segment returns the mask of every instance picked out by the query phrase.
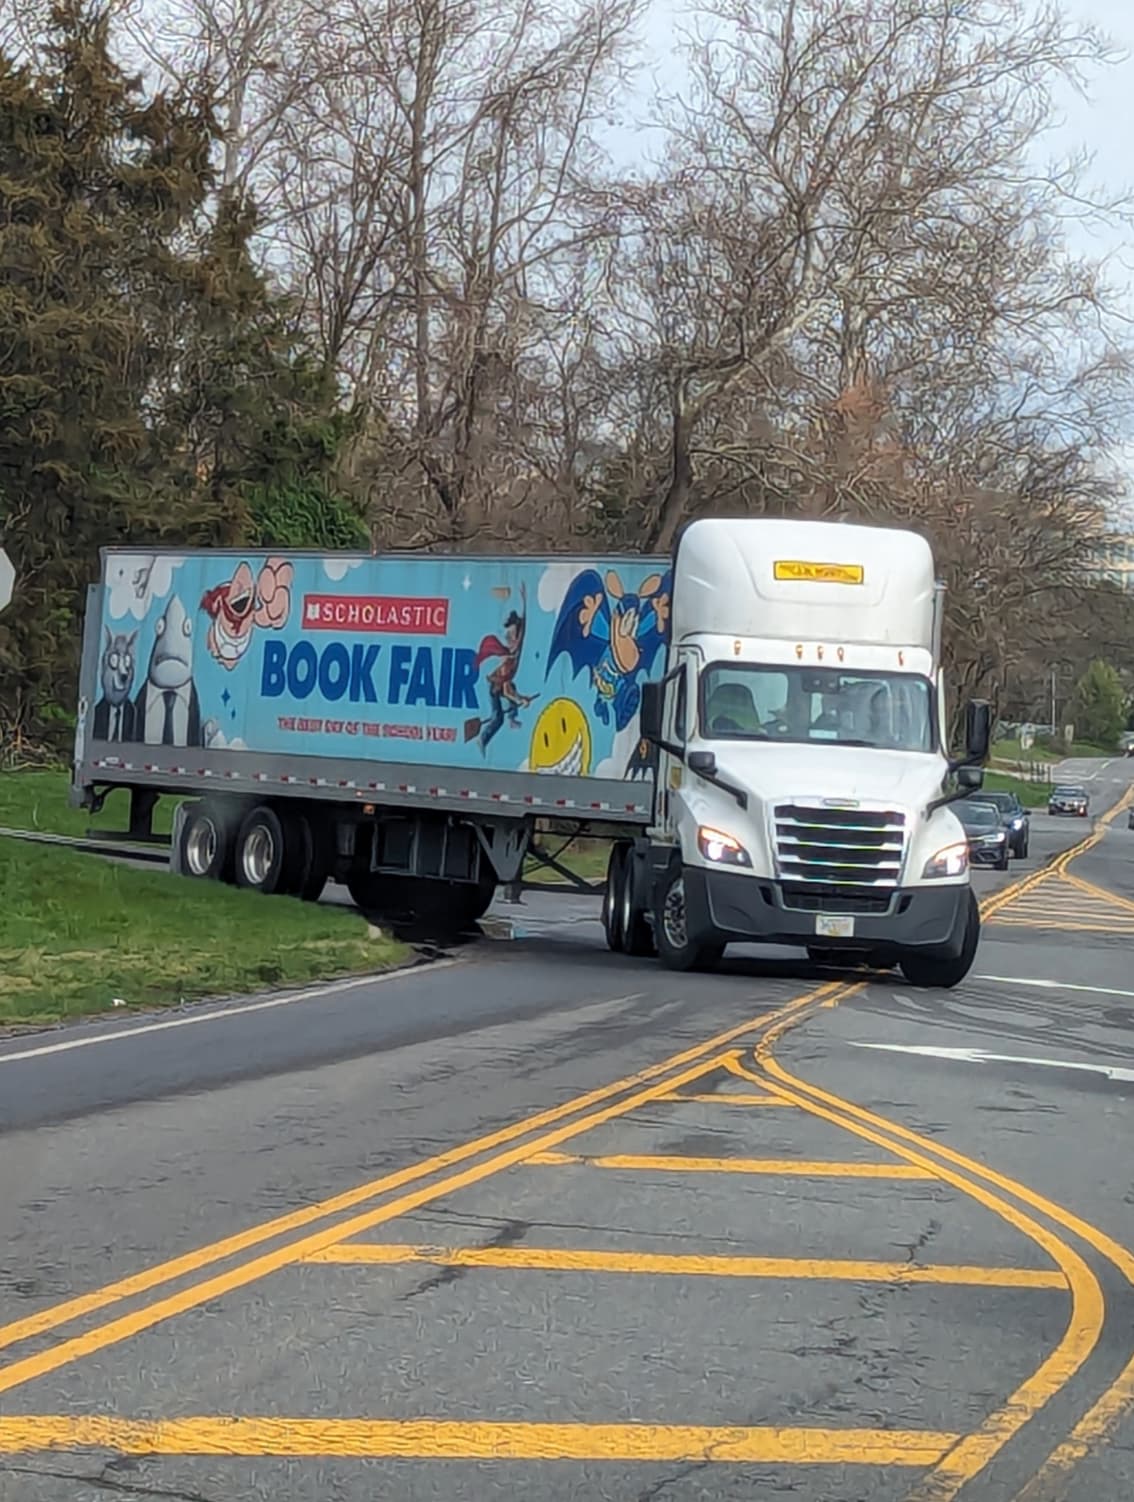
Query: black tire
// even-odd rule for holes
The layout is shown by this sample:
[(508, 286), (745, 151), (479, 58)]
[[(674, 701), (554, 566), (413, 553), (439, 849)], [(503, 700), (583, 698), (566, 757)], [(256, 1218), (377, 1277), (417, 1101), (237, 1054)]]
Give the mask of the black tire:
[(233, 878), (233, 821), (228, 812), (213, 804), (204, 802), (188, 806), (179, 841), (179, 863), (181, 872), (190, 878), (231, 882)]
[(626, 878), (626, 851), (623, 845), (615, 845), (611, 848), (608, 864), (602, 911), (603, 928), (608, 949), (615, 953), (623, 953), (623, 888)]
[(631, 848), (627, 848), (623, 865), (621, 916), (622, 947), (625, 953), (633, 957), (643, 958), (655, 956), (656, 948), (653, 931), (646, 912), (637, 900), (644, 884), (636, 878), (638, 867)]
[(294, 894), (306, 902), (318, 902), (330, 877), (334, 858), (330, 834), (323, 822), (312, 813), (295, 815), (295, 828), (301, 854), (298, 861), (298, 885)]
[(353, 902), (370, 921), (413, 931), (429, 930), (434, 937), (460, 933), (482, 918), (494, 898), (496, 886), (495, 876), (477, 883), (459, 883), (430, 878), (401, 876), (385, 873), (357, 872), (348, 877), (347, 883)]
[(1003, 871), (1009, 870), (1011, 856), (1011, 852), (1006, 848), (1002, 860), (998, 862), (997, 869)]
[(654, 931), (658, 955), (665, 968), (678, 972), (711, 969), (720, 961), (725, 945), (691, 945), (685, 929), (684, 884), (681, 866), (674, 865), (661, 884), (654, 919)]
[(270, 895), (288, 895), (298, 890), (303, 853), (302, 844), (295, 815), (278, 812), (266, 803), (252, 809), (242, 821), (235, 845), (235, 882), (240, 887)]
[(968, 910), (965, 937), (960, 955), (944, 958), (935, 951), (907, 954), (900, 959), (900, 968), (907, 982), (914, 987), (950, 989), (958, 984), (969, 972), (975, 959), (980, 937), (980, 911), (975, 895), (970, 887), (968, 895)]

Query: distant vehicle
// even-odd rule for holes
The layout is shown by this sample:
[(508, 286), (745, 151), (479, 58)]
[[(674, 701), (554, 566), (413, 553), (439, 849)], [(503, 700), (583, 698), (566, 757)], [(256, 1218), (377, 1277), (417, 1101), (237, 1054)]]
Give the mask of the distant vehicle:
[(965, 798), (954, 807), (964, 829), (968, 844), (970, 866), (990, 866), (1002, 870), (1008, 870), (1011, 853), (1007, 833), (1004, 829), (1000, 809), (987, 801)]
[(1080, 817), (1087, 817), (1089, 810), (1089, 795), (1083, 787), (1076, 785), (1058, 785), (1053, 790), (1049, 798), (1048, 811), (1050, 815), (1066, 815)]
[(982, 791), (971, 796), (969, 801), (986, 803), (998, 809), (1006, 835), (1011, 854), (1018, 858), (1025, 858), (1028, 854), (1030, 834), (1030, 821), (1028, 812), (1015, 793), (1003, 791)]

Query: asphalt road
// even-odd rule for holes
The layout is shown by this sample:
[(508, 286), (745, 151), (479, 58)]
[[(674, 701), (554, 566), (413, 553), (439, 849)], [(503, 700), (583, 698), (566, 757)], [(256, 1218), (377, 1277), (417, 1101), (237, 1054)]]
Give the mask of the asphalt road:
[[(1134, 970), (1124, 961), (1134, 929), (1134, 836), (1122, 812), (1074, 861), (1051, 859), (1089, 831), (1037, 814), (1030, 860), (976, 881), (990, 905), (974, 976), (952, 993), (912, 991), (891, 975), (867, 983), (781, 955), (738, 952), (716, 976), (682, 977), (604, 952), (592, 901), (536, 898), (498, 911), (523, 937), (471, 946), (445, 965), (301, 996), (15, 1037), (0, 1044), (0, 1491), (2, 1502), (104, 1502), (108, 1495), (185, 1498), (192, 1502), (618, 1498), (636, 1502), (793, 1496), (812, 1502), (1125, 1502), (1134, 1476), (1134, 1175), (1130, 1167)], [(1127, 764), (1087, 768), (1101, 809), (1127, 790)]]

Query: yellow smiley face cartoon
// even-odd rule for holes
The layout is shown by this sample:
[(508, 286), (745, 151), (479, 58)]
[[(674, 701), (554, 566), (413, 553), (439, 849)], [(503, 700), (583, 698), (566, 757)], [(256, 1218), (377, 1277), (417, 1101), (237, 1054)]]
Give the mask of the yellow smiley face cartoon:
[(558, 698), (549, 703), (540, 714), (534, 727), (529, 755), (529, 766), (533, 772), (571, 776), (587, 776), (590, 771), (592, 748), (590, 727), (582, 708), (572, 700)]

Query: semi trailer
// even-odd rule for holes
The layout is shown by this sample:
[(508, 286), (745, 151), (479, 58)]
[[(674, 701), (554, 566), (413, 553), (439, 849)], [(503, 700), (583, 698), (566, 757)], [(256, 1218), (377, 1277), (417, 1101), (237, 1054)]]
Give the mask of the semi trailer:
[(367, 914), (462, 926), (483, 917), (499, 885), (517, 885), (540, 830), (551, 825), (610, 844), (602, 910), (607, 945), (681, 969), (711, 967), (729, 943), (791, 944), (818, 958), (900, 966), (912, 985), (955, 985), (971, 967), (980, 931), (964, 831), (949, 805), (980, 785), (990, 732), (987, 705), (968, 705), (964, 754), (950, 758), (941, 656), (942, 597), (928, 544), (913, 532), (810, 521), (704, 518), (687, 526), (670, 557), (477, 557), (107, 549), (87, 598), (71, 801), (97, 813), (114, 788), (130, 790), (130, 836), (148, 840), (158, 798), (177, 800), (170, 864), (181, 875), (315, 901), (333, 878)]

